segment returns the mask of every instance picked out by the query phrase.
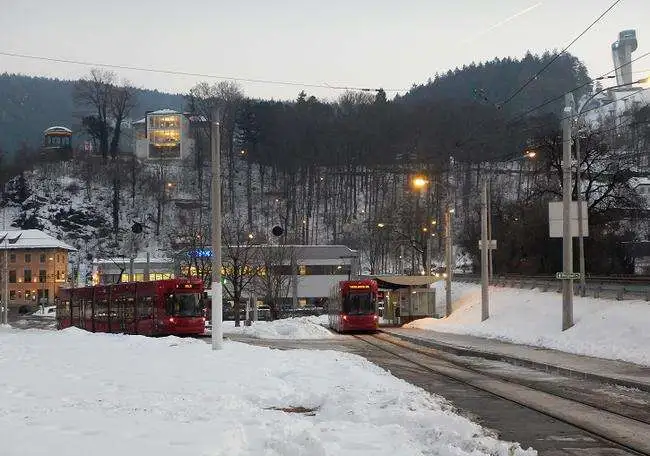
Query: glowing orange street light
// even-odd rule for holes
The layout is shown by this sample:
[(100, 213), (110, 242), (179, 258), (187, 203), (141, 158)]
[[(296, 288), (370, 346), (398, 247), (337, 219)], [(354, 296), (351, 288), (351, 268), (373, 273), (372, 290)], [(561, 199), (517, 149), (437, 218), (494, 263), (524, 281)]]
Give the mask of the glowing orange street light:
[(429, 182), (425, 177), (419, 176), (417, 176), (412, 179), (412, 183), (413, 187), (420, 189), (424, 188)]

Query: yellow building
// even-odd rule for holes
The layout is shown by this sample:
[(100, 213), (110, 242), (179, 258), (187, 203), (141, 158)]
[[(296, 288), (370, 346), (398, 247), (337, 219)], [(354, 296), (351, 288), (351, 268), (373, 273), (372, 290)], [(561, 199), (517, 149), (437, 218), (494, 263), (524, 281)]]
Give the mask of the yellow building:
[(77, 250), (65, 243), (39, 230), (12, 230), (8, 231), (0, 231), (0, 296), (4, 297), (7, 292), (10, 309), (26, 305), (35, 306), (39, 304), (51, 305), (60, 287), (67, 282), (68, 272), (68, 253)]

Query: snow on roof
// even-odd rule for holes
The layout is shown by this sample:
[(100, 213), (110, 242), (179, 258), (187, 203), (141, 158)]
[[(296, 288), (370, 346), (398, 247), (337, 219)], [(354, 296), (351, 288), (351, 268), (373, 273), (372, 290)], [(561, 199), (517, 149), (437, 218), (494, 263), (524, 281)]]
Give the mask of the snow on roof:
[(152, 111), (148, 113), (149, 115), (154, 114), (152, 115), (167, 114), (180, 114), (179, 112), (171, 109), (159, 109), (161, 110)]
[(48, 128), (42, 133), (46, 134), (51, 133), (63, 133), (61, 132), (72, 134), (72, 130), (66, 127), (60, 126), (53, 126)]
[(0, 250), (31, 249), (61, 249), (71, 251), (76, 251), (77, 249), (49, 235), (42, 231), (33, 229), (27, 230), (14, 230), (0, 231)]
[(147, 119), (143, 118), (136, 121), (133, 121), (132, 124), (133, 125), (145, 124)]
[[(130, 258), (126, 257), (114, 257), (112, 258), (102, 258), (93, 260), (93, 263), (98, 264), (124, 264), (130, 262)], [(150, 257), (149, 262), (152, 263), (173, 263), (173, 259), (161, 257), (160, 258)], [(133, 257), (134, 263), (146, 263), (146, 256), (138, 256), (134, 258)]]

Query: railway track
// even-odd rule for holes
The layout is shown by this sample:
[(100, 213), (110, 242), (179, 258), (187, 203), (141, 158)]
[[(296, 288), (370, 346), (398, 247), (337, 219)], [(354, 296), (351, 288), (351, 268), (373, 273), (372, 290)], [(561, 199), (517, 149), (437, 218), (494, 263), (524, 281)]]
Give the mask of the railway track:
[(599, 404), (597, 399), (582, 399), (568, 392), (559, 392), (540, 384), (531, 385), (514, 377), (508, 378), (473, 367), (467, 362), (455, 359), (456, 357), (400, 340), (384, 334), (375, 335), (354, 335), (355, 338), (375, 348), (432, 373), (439, 375), (522, 406), (580, 429), (601, 440), (633, 454), (650, 456), (650, 411), (642, 412), (648, 407), (643, 407), (641, 413), (626, 413), (623, 408), (616, 409), (603, 403)]

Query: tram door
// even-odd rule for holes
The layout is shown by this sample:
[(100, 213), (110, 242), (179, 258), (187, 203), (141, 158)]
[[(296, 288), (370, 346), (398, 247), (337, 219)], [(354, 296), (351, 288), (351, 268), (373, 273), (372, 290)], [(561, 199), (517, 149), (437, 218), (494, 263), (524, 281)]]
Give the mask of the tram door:
[(81, 308), (80, 303), (81, 305), (80, 299), (72, 297), (70, 301), (70, 312), (71, 326), (75, 326), (80, 327), (81, 323)]
[(76, 300), (76, 304), (78, 305), (79, 311), (79, 320), (77, 324), (78, 328), (86, 329), (86, 300), (82, 298)]
[(122, 333), (127, 333), (126, 328), (125, 319), (126, 311), (125, 307), (126, 299), (122, 297), (123, 298), (119, 298), (115, 301), (116, 321), (113, 327), (114, 331)]

